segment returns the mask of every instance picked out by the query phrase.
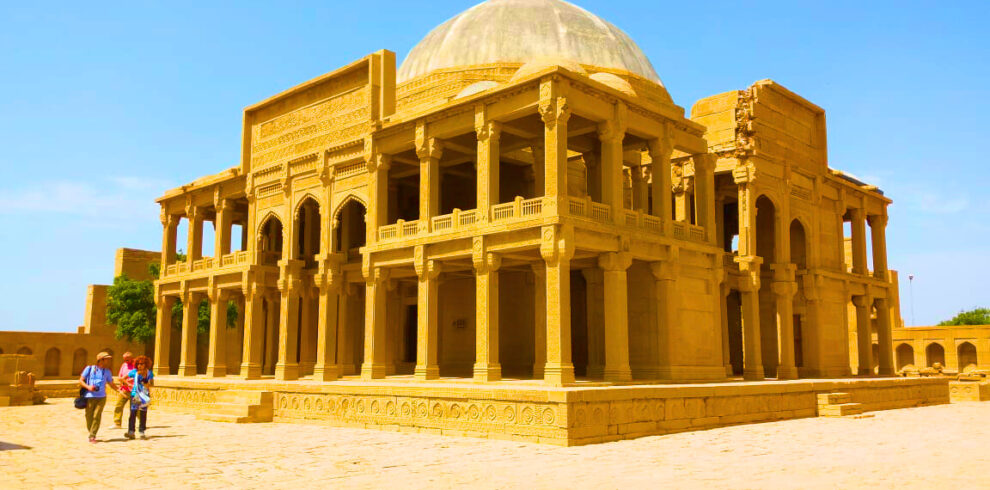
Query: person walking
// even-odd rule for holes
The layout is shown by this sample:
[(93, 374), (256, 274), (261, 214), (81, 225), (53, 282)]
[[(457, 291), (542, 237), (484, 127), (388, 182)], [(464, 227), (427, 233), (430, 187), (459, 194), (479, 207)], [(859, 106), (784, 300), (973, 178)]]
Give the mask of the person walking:
[(119, 395), (116, 402), (114, 410), (114, 421), (116, 428), (121, 428), (124, 408), (130, 399), (132, 388), (129, 376), (130, 371), (134, 369), (134, 359), (131, 352), (125, 352), (122, 357), (123, 361), (118, 373), (118, 381), (120, 384)]
[(96, 359), (96, 364), (86, 367), (81, 374), (79, 381), (80, 386), (88, 390), (84, 396), (87, 402), (85, 412), (87, 428), (89, 432), (89, 442), (93, 443), (97, 442), (96, 435), (99, 429), (103, 412), (106, 402), (106, 386), (109, 385), (113, 390), (119, 389), (114, 382), (112, 374), (109, 368), (112, 364), (112, 356), (106, 352), (100, 352)]
[(147, 420), (147, 412), (150, 401), (150, 392), (148, 387), (152, 386), (154, 376), (151, 370), (151, 359), (143, 355), (134, 360), (134, 368), (128, 374), (132, 390), (130, 394), (130, 413), (127, 433), (124, 435), (128, 439), (134, 439), (136, 419), (140, 420), (139, 435), (140, 439), (146, 439), (145, 433)]

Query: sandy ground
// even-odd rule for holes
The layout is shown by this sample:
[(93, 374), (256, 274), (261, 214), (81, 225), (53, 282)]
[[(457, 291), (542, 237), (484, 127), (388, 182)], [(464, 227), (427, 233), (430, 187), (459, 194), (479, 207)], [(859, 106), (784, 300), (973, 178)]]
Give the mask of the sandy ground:
[(872, 418), (854, 419), (813, 418), (724, 428), (582, 447), (564, 448), (521, 443), (291, 424), (259, 424), (237, 425), (199, 421), (192, 416), (153, 411), (149, 415), (148, 440), (126, 441), (122, 430), (112, 428), (112, 407), (104, 415), (99, 444), (88, 444), (82, 412), (72, 408), (70, 400), (57, 400), (42, 406), (0, 408), (0, 488), (97, 487), (185, 487), (204, 488), (255, 487), (280, 488), (304, 486), (362, 488), (442, 488), (468, 486), (479, 488), (636, 488), (660, 486), (686, 488), (990, 488), (990, 403), (970, 403), (878, 412)]

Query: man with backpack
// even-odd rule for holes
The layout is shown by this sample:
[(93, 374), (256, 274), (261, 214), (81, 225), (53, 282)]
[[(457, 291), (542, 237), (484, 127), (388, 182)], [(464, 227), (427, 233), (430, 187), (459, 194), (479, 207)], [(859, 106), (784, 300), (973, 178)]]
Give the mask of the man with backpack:
[(96, 435), (99, 429), (103, 412), (106, 402), (106, 388), (108, 384), (112, 390), (119, 390), (114, 382), (110, 367), (112, 363), (112, 356), (106, 352), (100, 352), (97, 356), (95, 365), (87, 366), (81, 374), (79, 381), (80, 386), (88, 391), (82, 396), (86, 399), (85, 415), (87, 428), (89, 432), (89, 442), (96, 443)]

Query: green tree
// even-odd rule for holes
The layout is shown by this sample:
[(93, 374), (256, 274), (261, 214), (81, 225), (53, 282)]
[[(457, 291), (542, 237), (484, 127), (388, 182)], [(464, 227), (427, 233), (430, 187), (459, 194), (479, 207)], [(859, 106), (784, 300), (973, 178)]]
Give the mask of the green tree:
[[(142, 281), (130, 279), (124, 274), (114, 279), (114, 284), (108, 289), (107, 300), (107, 322), (116, 325), (115, 336), (119, 339), (125, 338), (130, 341), (147, 343), (154, 339), (156, 323), (157, 308), (155, 302), (153, 281), (149, 280)], [(204, 301), (198, 307), (197, 329), (199, 333), (208, 333), (210, 324), (210, 311), (208, 302)], [(237, 307), (232, 301), (227, 304), (227, 328), (236, 328), (238, 315)], [(175, 302), (172, 309), (173, 320), (181, 318), (183, 307), (181, 300)], [(151, 263), (148, 268), (150, 275), (156, 279), (160, 276), (160, 263)], [(186, 260), (185, 255), (180, 252), (177, 255), (177, 262)]]
[(938, 323), (939, 326), (977, 325), (990, 325), (990, 308), (976, 308), (969, 311), (962, 311), (951, 319)]

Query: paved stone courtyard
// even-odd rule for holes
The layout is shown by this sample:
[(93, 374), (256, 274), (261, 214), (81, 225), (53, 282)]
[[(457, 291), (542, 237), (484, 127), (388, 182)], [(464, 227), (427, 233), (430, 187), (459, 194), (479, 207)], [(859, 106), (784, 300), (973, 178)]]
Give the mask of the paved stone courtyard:
[(661, 485), (682, 488), (857, 488), (861, 487), (936, 488), (990, 488), (990, 423), (990, 403), (969, 403), (877, 412), (874, 417), (861, 419), (814, 418), (723, 428), (583, 447), (565, 448), (511, 442), (289, 424), (236, 425), (198, 421), (193, 416), (151, 411), (147, 440), (125, 441), (122, 430), (112, 428), (112, 407), (104, 413), (100, 444), (87, 443), (82, 413), (72, 408), (70, 400), (55, 400), (44, 406), (0, 408), (0, 488), (44, 488), (70, 485), (126, 487), (132, 470), (142, 486), (207, 488), (234, 487), (288, 488), (313, 483), (326, 487), (373, 488), (400, 485), (405, 488), (439, 488), (470, 485), (477, 488), (640, 488)]

